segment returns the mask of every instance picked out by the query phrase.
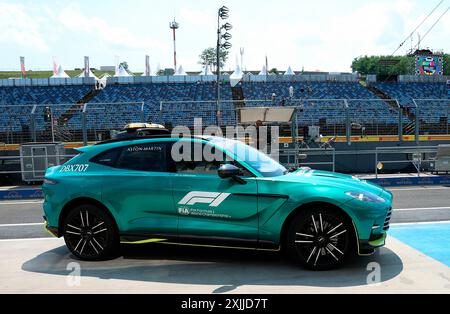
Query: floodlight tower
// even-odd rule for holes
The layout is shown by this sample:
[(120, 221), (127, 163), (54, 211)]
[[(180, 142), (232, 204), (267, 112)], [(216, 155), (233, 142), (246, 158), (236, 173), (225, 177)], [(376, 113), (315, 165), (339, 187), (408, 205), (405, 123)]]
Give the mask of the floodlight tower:
[(178, 22), (176, 22), (175, 17), (174, 19), (169, 25), (173, 32), (174, 51), (174, 70), (176, 73), (177, 69), (177, 62), (176, 45), (176, 30), (178, 30), (180, 26)]

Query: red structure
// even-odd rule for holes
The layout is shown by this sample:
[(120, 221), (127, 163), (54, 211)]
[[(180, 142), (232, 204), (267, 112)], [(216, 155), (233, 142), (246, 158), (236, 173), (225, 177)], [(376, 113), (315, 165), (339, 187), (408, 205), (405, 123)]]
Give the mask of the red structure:
[(170, 23), (170, 29), (172, 29), (173, 33), (174, 51), (174, 70), (176, 73), (177, 69), (177, 61), (176, 44), (176, 30), (179, 29), (180, 26), (178, 22), (174, 19), (174, 21)]

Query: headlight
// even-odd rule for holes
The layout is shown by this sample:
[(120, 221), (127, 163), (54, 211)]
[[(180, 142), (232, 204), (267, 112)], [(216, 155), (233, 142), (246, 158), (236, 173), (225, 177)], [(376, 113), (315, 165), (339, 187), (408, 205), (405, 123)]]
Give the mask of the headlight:
[(350, 192), (346, 192), (345, 194), (357, 200), (364, 202), (374, 203), (381, 204), (386, 202), (385, 199), (382, 198), (374, 194), (369, 192), (351, 191)]

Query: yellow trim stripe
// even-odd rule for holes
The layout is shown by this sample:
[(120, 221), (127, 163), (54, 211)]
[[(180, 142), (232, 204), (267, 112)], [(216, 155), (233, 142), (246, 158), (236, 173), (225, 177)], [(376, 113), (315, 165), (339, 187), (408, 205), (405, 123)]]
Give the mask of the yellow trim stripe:
[(121, 244), (141, 245), (142, 244), (156, 243), (160, 242), (167, 241), (167, 239), (146, 239), (148, 240), (144, 240), (132, 242), (121, 242)]
[[(369, 136), (363, 137), (357, 136), (351, 137), (351, 142), (395, 142), (400, 141), (399, 136), (393, 135), (388, 135), (384, 136)], [(431, 136), (420, 136), (420, 141), (450, 141), (450, 135), (433, 135)], [(20, 144), (0, 144), (0, 151), (18, 151), (20, 148)], [(79, 142), (73, 143), (65, 143), (65, 148), (72, 149), (80, 148), (84, 146), (84, 144)], [(280, 137), (280, 143), (284, 144), (288, 144), (292, 143), (292, 137)], [(415, 136), (403, 135), (403, 141), (408, 142), (415, 141)], [(347, 140), (345, 136), (336, 136), (336, 142), (346, 142)], [(323, 137), (322, 142), (326, 142), (334, 137), (328, 136), (330, 137)], [(304, 138), (299, 137), (299, 142)], [(88, 143), (88, 145), (92, 145), (96, 143)], [(248, 142), (248, 140), (245, 141)]]

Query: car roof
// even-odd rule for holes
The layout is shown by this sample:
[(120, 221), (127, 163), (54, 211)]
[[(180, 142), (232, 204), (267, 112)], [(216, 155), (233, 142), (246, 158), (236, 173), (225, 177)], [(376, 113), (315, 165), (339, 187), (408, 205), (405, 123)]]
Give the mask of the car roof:
[[(139, 136), (120, 139), (116, 139), (100, 142), (92, 146), (87, 146), (75, 149), (78, 151), (83, 153), (92, 152), (90, 151), (100, 152), (112, 149), (130, 145), (136, 145), (155, 142), (161, 142), (167, 140), (176, 141), (182, 139), (188, 139), (187, 137), (173, 137), (170, 135), (151, 135), (149, 136)], [(194, 139), (208, 141), (212, 139), (212, 137), (202, 136), (193, 136), (188, 138), (190, 139)]]

